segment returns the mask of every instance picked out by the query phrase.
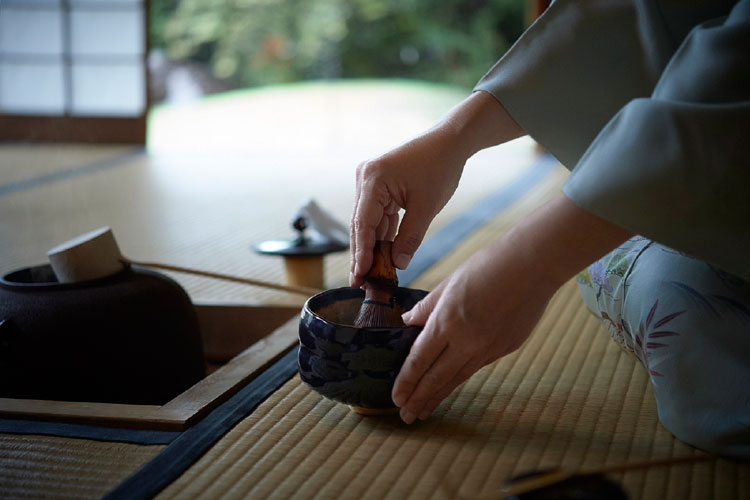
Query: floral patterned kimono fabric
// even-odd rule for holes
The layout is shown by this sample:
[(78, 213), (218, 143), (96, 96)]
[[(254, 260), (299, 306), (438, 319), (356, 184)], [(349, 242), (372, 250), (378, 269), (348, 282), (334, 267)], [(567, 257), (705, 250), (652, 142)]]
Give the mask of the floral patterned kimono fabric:
[(584, 301), (591, 312), (600, 318), (614, 339), (627, 351), (631, 352), (648, 372), (652, 383), (661, 422), (678, 438), (702, 448), (740, 456), (748, 456), (750, 391), (750, 283), (705, 262), (688, 256), (643, 237), (636, 236), (579, 274), (577, 278)]
[(541, 16), (474, 88), (492, 94), (528, 133), (573, 171), (562, 190), (580, 207), (639, 235), (585, 270), (578, 278), (586, 303), (623, 347), (633, 352), (649, 372), (654, 388), (661, 422), (678, 438), (705, 449), (750, 459), (750, 202), (750, 0), (557, 0)]

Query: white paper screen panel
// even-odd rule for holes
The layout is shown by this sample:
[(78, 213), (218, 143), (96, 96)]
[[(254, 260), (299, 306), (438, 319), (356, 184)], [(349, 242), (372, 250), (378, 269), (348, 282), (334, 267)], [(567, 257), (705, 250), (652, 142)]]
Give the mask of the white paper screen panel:
[(71, 51), (73, 56), (84, 55), (125, 55), (138, 56), (144, 53), (144, 20), (140, 10), (135, 6), (129, 10), (105, 11), (87, 11), (74, 8), (71, 12)]
[(30, 10), (4, 9), (0, 2), (0, 53), (7, 54), (26, 55), (30, 54), (39, 55), (60, 55), (63, 51), (62, 24), (62, 14), (60, 9), (40, 10)]
[(65, 95), (62, 63), (44, 64), (0, 63), (0, 112), (36, 115), (62, 115), (65, 110)]
[(146, 108), (147, 95), (145, 71), (146, 33), (144, 1), (138, 0), (0, 0), (0, 112), (18, 115), (140, 117)]
[[(46, 7), (53, 6), (51, 7), (60, 6), (64, 0), (0, 0), (0, 7), (9, 6), (16, 6), (20, 4), (31, 7), (36, 6)], [(82, 0), (74, 0), (74, 2), (80, 1)]]
[(142, 112), (145, 101), (145, 95), (143, 67), (138, 64), (96, 65), (74, 64), (72, 68), (72, 85), (73, 91), (71, 111), (73, 115), (88, 116), (137, 116)]
[[(62, 53), (63, 55), (62, 12), (59, 3), (37, 1), (14, 7), (6, 3), (0, 3), (0, 71), (0, 112), (35, 115), (62, 114), (65, 110), (65, 97)], [(43, 9), (28, 8), (35, 5), (43, 5)]]

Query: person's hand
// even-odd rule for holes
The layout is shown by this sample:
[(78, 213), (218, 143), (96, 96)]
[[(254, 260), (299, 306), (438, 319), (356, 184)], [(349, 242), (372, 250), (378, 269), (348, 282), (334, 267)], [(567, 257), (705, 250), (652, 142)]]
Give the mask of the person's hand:
[(506, 235), (473, 255), (403, 317), (405, 324), (424, 326), (413, 345), (395, 382), (392, 397), (405, 423), (411, 423), (417, 418), (424, 419), (459, 385), (483, 366), (517, 349), (528, 336), (538, 321), (555, 290), (577, 272), (630, 237), (631, 233), (578, 207), (562, 193), (521, 222)]
[[(356, 287), (363, 284), (364, 277), (372, 263), (372, 250), (376, 240), (393, 240), (392, 259), (396, 267), (405, 269), (423, 239), (430, 222), (449, 200), (455, 190), (467, 159), (480, 149), (503, 142), (522, 135), (523, 131), (496, 99), (485, 92), (475, 92), (452, 110), (431, 130), (382, 156), (363, 163), (357, 167), (355, 204), (351, 220), (351, 264), (350, 285)], [(399, 209), (406, 210), (399, 225)]]
[[(395, 267), (405, 269), (421, 242), (430, 223), (451, 197), (457, 186), (466, 158), (461, 156), (456, 145), (457, 138), (444, 128), (437, 127), (378, 158), (361, 163), (357, 168), (355, 204), (351, 221), (351, 249), (352, 255), (350, 285), (356, 287), (363, 283), (364, 276), (372, 265), (372, 250), (376, 240), (393, 240), (392, 257)], [(405, 209), (403, 219), (399, 225), (399, 209)]]
[(483, 366), (517, 349), (531, 333), (557, 286), (547, 277), (537, 275), (536, 271), (544, 268), (530, 261), (530, 255), (522, 248), (515, 247), (511, 238), (503, 239), (475, 254), (403, 317), (406, 324), (424, 326), (400, 372), (393, 389), (392, 400), (401, 408), (400, 415), (404, 422), (411, 423), (417, 418), (424, 419), (457, 387)]

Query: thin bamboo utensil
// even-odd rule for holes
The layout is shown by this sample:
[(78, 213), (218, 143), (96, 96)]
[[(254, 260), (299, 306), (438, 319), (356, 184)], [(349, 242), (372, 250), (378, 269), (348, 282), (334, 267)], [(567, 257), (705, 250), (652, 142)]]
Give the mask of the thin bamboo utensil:
[(161, 269), (267, 288), (276, 289), (309, 297), (323, 291), (317, 288), (298, 285), (286, 285), (190, 268), (160, 263), (136, 261), (123, 257), (110, 227), (104, 226), (78, 236), (59, 245), (48, 251), (51, 266), (58, 280), (62, 283), (69, 283), (101, 278), (115, 274), (122, 270), (123, 265), (134, 265), (142, 267)]
[(513, 497), (562, 482), (576, 477), (595, 476), (600, 476), (632, 470), (700, 461), (714, 459), (718, 455), (713, 453), (703, 453), (695, 455), (655, 459), (621, 464), (582, 471), (566, 471), (559, 469), (541, 475), (515, 481), (509, 481), (502, 491), (502, 497)]
[(261, 287), (274, 289), (307, 296), (311, 296), (320, 293), (322, 290), (316, 288), (293, 285), (285, 285), (253, 279), (201, 270), (185, 267), (153, 262), (142, 262), (122, 257), (118, 260), (124, 264), (133, 265), (141, 267), (153, 268), (205, 277), (217, 279)]

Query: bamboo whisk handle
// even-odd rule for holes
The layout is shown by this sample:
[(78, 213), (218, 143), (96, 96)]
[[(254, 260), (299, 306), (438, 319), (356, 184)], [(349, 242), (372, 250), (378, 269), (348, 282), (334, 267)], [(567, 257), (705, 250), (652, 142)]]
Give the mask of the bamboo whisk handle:
[(398, 285), (398, 280), (395, 268), (392, 261), (392, 242), (380, 240), (375, 243), (373, 250), (373, 261), (372, 266), (365, 277), (365, 281), (373, 283), (375, 285), (390, 286), (394, 287)]

